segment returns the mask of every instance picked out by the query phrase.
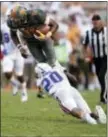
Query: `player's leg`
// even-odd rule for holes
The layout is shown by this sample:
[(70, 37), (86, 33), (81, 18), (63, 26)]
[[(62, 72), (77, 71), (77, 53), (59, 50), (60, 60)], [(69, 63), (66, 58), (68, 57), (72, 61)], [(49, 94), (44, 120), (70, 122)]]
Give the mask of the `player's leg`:
[[(105, 57), (103, 62), (103, 58), (102, 60), (98, 59), (96, 59), (94, 60), (96, 71), (97, 76), (101, 87), (100, 99), (100, 103), (105, 103), (105, 105), (107, 101), (104, 95), (105, 91), (105, 75), (107, 68), (107, 63), (106, 63), (107, 61), (107, 57)], [(100, 66), (101, 66), (101, 67), (100, 68)]]
[(36, 70), (35, 71), (35, 79), (36, 77), (35, 81), (38, 94), (37, 95), (38, 98), (44, 98), (44, 96), (45, 98), (44, 93), (41, 87), (40, 86), (39, 81), (38, 83), (38, 78)]
[(82, 109), (85, 113), (89, 113), (91, 116), (92, 117), (96, 119), (97, 121), (98, 117), (98, 116), (92, 112), (90, 108), (87, 103), (78, 91), (78, 90), (73, 87), (71, 87), (71, 95), (74, 99), (78, 107), (78, 108)]
[(107, 123), (106, 122), (106, 117), (104, 112), (102, 108), (101, 107), (97, 107), (96, 105), (96, 113), (92, 112), (90, 109), (90, 108), (87, 103), (78, 91), (78, 90), (73, 87), (71, 87), (71, 95), (74, 99), (77, 105), (77, 107), (81, 109), (86, 113), (90, 114), (90, 116), (99, 122), (103, 124)]
[(77, 107), (77, 105), (74, 100), (69, 91), (67, 90), (68, 91), (61, 90), (60, 92), (60, 90), (54, 95), (57, 100), (58, 100), (61, 107), (64, 112), (69, 114), (75, 117), (85, 121), (91, 124), (97, 124), (96, 120), (91, 117), (90, 114)]
[(44, 43), (40, 44), (42, 43), (38, 40), (34, 38), (30, 38), (32, 39), (26, 39), (27, 43), (27, 45), (31, 53), (35, 59), (37, 63), (40, 62), (46, 62), (47, 60), (45, 55), (44, 54), (43, 49), (42, 51), (42, 46), (43, 46), (45, 45), (41, 45)]
[[(46, 62), (47, 60), (45, 55), (44, 54), (43, 49), (42, 51), (42, 46), (45, 46), (43, 45), (39, 44), (44, 42), (40, 42), (40, 41), (35, 39), (35, 38), (30, 39), (32, 40), (27, 39), (27, 41), (26, 39), (28, 47), (31, 53), (35, 59), (36, 63), (41, 62)], [(43, 91), (39, 88), (37, 95), (37, 97), (41, 98), (45, 97), (43, 95)], [(37, 87), (37, 82), (36, 85)]]
[(41, 45), (46, 57), (47, 61), (49, 64), (49, 65), (53, 67), (54, 65), (55, 67), (56, 60), (56, 56), (54, 48), (54, 47), (53, 43), (54, 44), (53, 40), (49, 38), (50, 39), (44, 40), (46, 41), (41, 42)]
[(101, 92), (100, 96), (101, 100), (102, 103), (107, 104), (107, 100), (106, 87), (105, 75), (107, 70), (107, 60), (105, 57), (104, 61), (106, 62), (102, 62), (102, 66), (99, 73), (99, 79), (101, 86)]
[(19, 56), (20, 52), (19, 54), (16, 55), (15, 65), (15, 69), (14, 67), (16, 75), (18, 82), (19, 80), (21, 91), (21, 101), (24, 102), (28, 100), (27, 90), (26, 85), (26, 81), (25, 81), (23, 73), (24, 69), (24, 60), (22, 56), (20, 54)]
[(28, 100), (27, 90), (26, 85), (26, 83), (23, 75), (15, 74), (17, 75), (17, 79), (20, 83), (21, 91), (21, 101), (24, 102)]
[[(50, 66), (51, 65), (53, 67), (57, 66), (59, 69), (61, 66), (61, 70), (63, 68), (58, 61), (57, 61), (55, 52), (53, 42), (51, 39), (49, 39), (45, 41), (44, 40), (43, 49), (47, 58), (47, 60)], [(76, 87), (77, 86), (77, 82), (76, 78), (65, 69), (64, 68), (64, 73), (65, 73), (71, 85)]]
[(74, 99), (76, 103), (79, 108), (86, 112), (91, 113), (91, 110), (87, 103), (78, 91), (78, 90), (73, 87), (71, 87), (71, 95)]
[(5, 56), (3, 59), (1, 65), (2, 63), (2, 70), (7, 80), (9, 80), (11, 83), (13, 91), (13, 95), (15, 95), (17, 93), (19, 85), (19, 83), (15, 77), (14, 78), (13, 73), (14, 63), (12, 59), (12, 55), (8, 56)]
[(39, 88), (38, 86), (38, 92), (37, 97), (40, 98), (44, 98), (45, 96), (43, 91), (40, 86)]
[[(59, 69), (61, 66), (61, 70), (63, 68), (58, 61), (57, 61), (55, 52), (53, 42), (51, 39), (49, 39), (43, 42), (45, 43), (41, 44), (44, 45), (42, 47), (44, 51), (47, 58), (47, 60), (50, 66), (51, 65), (53, 67), (57, 66)], [(77, 82), (76, 78), (65, 69), (64, 68), (64, 73), (65, 73), (71, 85), (76, 87), (77, 86)]]

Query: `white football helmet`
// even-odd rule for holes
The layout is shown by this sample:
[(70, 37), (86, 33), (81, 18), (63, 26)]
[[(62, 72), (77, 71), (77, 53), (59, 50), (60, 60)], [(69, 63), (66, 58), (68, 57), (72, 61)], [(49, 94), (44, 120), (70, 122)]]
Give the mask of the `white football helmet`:
[(38, 63), (35, 68), (35, 72), (38, 78), (40, 78), (45, 75), (45, 73), (49, 72), (50, 70), (51, 72), (51, 68), (52, 69), (50, 65), (46, 63)]

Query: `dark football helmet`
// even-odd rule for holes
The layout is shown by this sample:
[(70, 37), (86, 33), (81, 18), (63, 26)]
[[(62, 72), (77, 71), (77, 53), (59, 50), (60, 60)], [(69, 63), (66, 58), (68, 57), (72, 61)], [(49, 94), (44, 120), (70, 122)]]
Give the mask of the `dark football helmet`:
[(20, 6), (16, 6), (12, 8), (10, 12), (10, 15), (8, 16), (10, 19), (13, 25), (13, 26), (20, 27), (24, 27), (27, 23), (27, 9), (24, 7)]

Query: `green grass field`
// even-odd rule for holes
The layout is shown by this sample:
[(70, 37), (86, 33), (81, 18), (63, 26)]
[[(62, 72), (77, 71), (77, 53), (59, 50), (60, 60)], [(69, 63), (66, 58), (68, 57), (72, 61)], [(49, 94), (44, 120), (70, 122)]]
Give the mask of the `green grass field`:
[[(91, 136), (96, 137), (94, 136), (101, 137), (106, 137), (106, 125), (100, 125), (102, 124), (94, 125), (89, 125), (78, 120), (68, 115), (65, 115), (60, 109), (56, 101), (49, 97), (47, 97), (44, 99), (40, 99), (36, 98), (36, 93), (34, 92), (29, 92), (29, 98), (28, 102), (24, 103), (20, 103), (20, 96), (18, 95), (13, 97), (11, 93), (12, 92), (4, 92), (4, 90), (1, 94), (1, 135), (4, 136), (31, 136), (73, 136), (71, 137), (80, 136), (84, 136), (88, 137)], [(99, 92), (95, 92), (83, 92), (83, 94), (82, 94), (89, 104), (93, 111), (93, 109), (98, 101), (99, 96)], [(103, 106), (105, 111), (106, 111), (106, 106)]]

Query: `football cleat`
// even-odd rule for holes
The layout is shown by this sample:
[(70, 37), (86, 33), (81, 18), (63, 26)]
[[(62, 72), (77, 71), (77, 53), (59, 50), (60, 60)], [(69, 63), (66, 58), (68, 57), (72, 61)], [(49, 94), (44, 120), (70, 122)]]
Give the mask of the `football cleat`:
[(13, 89), (12, 94), (13, 92), (13, 96), (17, 95), (18, 91), (18, 87), (15, 87), (14, 85)]
[(23, 93), (21, 96), (21, 100), (22, 102), (26, 102), (28, 100), (28, 96), (27, 95)]
[(97, 115), (99, 116), (98, 121), (98, 122), (102, 124), (106, 124), (107, 119), (106, 121), (106, 115), (104, 111), (101, 106), (97, 105), (95, 109)]

